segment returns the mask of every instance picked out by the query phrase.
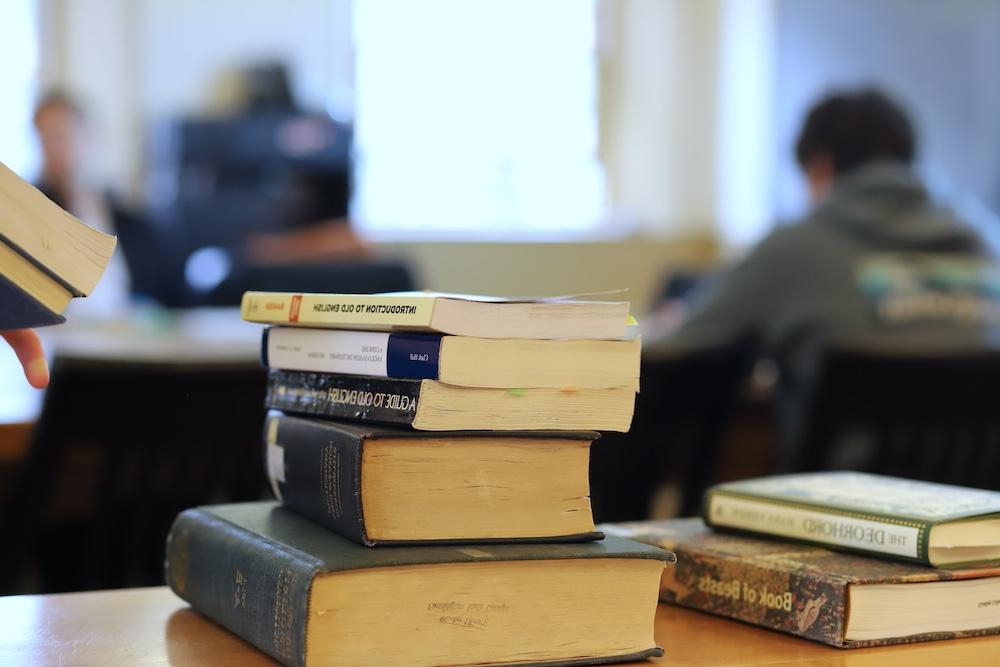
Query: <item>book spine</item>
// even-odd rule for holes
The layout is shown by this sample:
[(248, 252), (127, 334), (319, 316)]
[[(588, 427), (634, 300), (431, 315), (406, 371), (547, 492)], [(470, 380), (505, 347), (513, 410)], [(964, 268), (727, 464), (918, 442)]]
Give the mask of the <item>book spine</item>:
[(421, 388), (421, 380), (385, 378), (271, 369), (268, 375), (266, 403), (269, 408), (301, 414), (386, 424), (411, 425), (415, 416)]
[(775, 536), (822, 546), (928, 564), (928, 538), (930, 525), (924, 522), (866, 513), (862, 513), (730, 493), (710, 489), (705, 496), (703, 515), (706, 524), (718, 528), (738, 530), (760, 535)]
[(280, 369), (415, 379), (438, 379), (441, 336), (433, 334), (412, 334), (277, 327), (265, 330), (263, 358), (265, 366)]
[(265, 442), (268, 473), (275, 496), (284, 504), (343, 537), (367, 546), (372, 546), (367, 539), (363, 519), (361, 489), (361, 455), (363, 440), (313, 421), (285, 417), (277, 414), (270, 414), (267, 419), (265, 430)]
[(424, 296), (353, 295), (325, 294), (305, 294), (270, 292), (245, 292), (241, 302), (241, 315), (244, 320), (257, 323), (364, 328), (368, 326), (383, 327), (407, 327), (426, 328), (430, 327), (435, 298)]
[(175, 593), (198, 611), (231, 631), (288, 667), (305, 667), (305, 642), (309, 590), (317, 566), (305, 556), (288, 550), (266, 538), (248, 532), (197, 507), (179, 514), (168, 535), (165, 567), (167, 583)]
[(789, 571), (777, 560), (774, 567), (758, 565), (741, 558), (738, 553), (722, 556), (687, 548), (682, 544), (672, 544), (677, 560), (675, 566), (666, 568), (661, 581), (660, 600), (837, 646), (846, 645), (843, 639), (846, 620), (847, 586), (843, 580), (826, 578), (819, 572), (808, 570)]

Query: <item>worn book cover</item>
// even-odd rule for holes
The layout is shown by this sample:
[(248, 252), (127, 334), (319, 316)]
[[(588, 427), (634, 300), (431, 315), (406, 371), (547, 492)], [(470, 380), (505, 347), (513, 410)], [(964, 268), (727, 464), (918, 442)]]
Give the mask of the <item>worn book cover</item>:
[[(592, 541), (603, 536), (594, 530), (589, 497), (588, 449), (598, 432), (550, 431), (493, 433), (484, 431), (432, 433), (295, 417), (271, 411), (265, 423), (265, 445), (268, 474), (274, 494), (282, 503), (346, 538), (367, 546), (424, 543), (471, 543), (529, 541)], [(547, 478), (533, 468), (561, 470), (558, 479)], [(416, 491), (405, 483), (418, 479)], [(577, 527), (575, 532), (558, 531), (567, 526)], [(412, 524), (391, 530), (399, 521)]]
[(1000, 559), (1000, 542), (994, 537), (1000, 529), (1000, 493), (990, 491), (854, 472), (824, 472), (784, 475), (724, 483), (712, 487), (705, 494), (702, 518), (713, 527), (774, 536), (903, 560), (950, 567), (991, 564)]
[[(661, 583), (661, 600), (840, 647), (851, 648), (993, 634), (1000, 632), (1000, 600), (987, 597), (969, 603), (963, 617), (971, 612), (985, 619), (986, 626), (962, 631), (943, 631), (870, 639), (851, 639), (848, 631), (852, 594), (858, 587), (891, 585), (914, 586), (931, 582), (997, 578), (1000, 569), (946, 570), (844, 553), (799, 543), (764, 539), (712, 531), (699, 518), (600, 525), (604, 531), (660, 546), (677, 554), (677, 565), (665, 570)], [(948, 616), (941, 604), (940, 617), (942, 628), (963, 619)], [(888, 617), (903, 610), (886, 607), (880, 612)]]
[[(221, 505), (187, 510), (178, 516), (167, 539), (166, 579), (173, 591), (199, 611), (289, 667), (335, 664), (342, 665), (395, 664), (428, 667), (457, 664), (578, 665), (629, 661), (663, 654), (653, 641), (657, 581), (670, 552), (618, 537), (584, 544), (433, 546), (370, 549), (351, 542), (273, 502)], [(592, 653), (594, 636), (604, 633), (603, 650)], [(593, 623), (586, 634), (579, 630), (583, 622)]]

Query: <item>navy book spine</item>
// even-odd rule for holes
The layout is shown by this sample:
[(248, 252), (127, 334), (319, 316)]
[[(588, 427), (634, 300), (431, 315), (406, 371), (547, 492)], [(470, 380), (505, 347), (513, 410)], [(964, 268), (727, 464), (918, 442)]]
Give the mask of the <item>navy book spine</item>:
[(265, 424), (265, 443), (268, 474), (274, 494), (283, 503), (344, 537), (360, 544), (371, 546), (366, 534), (363, 517), (361, 491), (361, 457), (363, 442), (361, 437), (335, 429), (324, 428), (309, 420), (289, 419), (277, 414), (270, 414)]

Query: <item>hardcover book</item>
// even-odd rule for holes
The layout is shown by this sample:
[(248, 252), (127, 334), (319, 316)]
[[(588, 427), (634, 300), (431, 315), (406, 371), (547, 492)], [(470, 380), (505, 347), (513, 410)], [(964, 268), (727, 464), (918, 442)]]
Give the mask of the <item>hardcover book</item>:
[(661, 600), (844, 648), (884, 645), (1000, 633), (1000, 569), (947, 570), (838, 552), (819, 547), (710, 531), (699, 518), (600, 525), (604, 531), (663, 547), (677, 553), (676, 567), (665, 569), (661, 584)]
[(777, 476), (720, 484), (706, 491), (703, 507), (705, 522), (714, 527), (787, 538), (826, 546), (944, 567), (997, 564), (1000, 560), (1000, 493), (989, 491), (852, 472), (828, 472)]
[(536, 432), (522, 433), (458, 432), (430, 433), (297, 418), (271, 412), (265, 425), (266, 457), (270, 481), (276, 497), (286, 505), (344, 537), (368, 546), (419, 542), (584, 541), (601, 538), (594, 528), (589, 493), (589, 448), (597, 432)]
[(93, 290), (109, 262), (116, 243), (115, 237), (94, 230), (67, 213), (0, 162), (0, 303), (4, 304), (0, 316), (0, 330), (35, 327), (61, 323), (66, 320), (62, 314), (72, 298), (85, 296)]
[(166, 579), (173, 591), (199, 611), (289, 667), (388, 665), (427, 667), (451, 665), (580, 665), (625, 661), (663, 654), (652, 638), (658, 585), (669, 551), (619, 538), (580, 544), (544, 544), (402, 547), (372, 550), (345, 539), (279, 505), (265, 502), (203, 507), (182, 512), (171, 529), (167, 542)]
[(298, 414), (392, 425), (401, 425), (428, 431), (475, 430), (592, 430), (628, 432), (635, 403), (635, 390), (630, 387), (597, 389), (553, 388), (499, 389), (452, 386), (435, 380), (417, 380), (271, 369), (268, 375), (266, 404), (270, 408)]
[(458, 386), (493, 388), (601, 388), (630, 387), (638, 391), (640, 356), (639, 338), (624, 340), (548, 340), (476, 338), (435, 334), (398, 333), (282, 327), (265, 328), (262, 350), (263, 365), (278, 369), (338, 373), (407, 379), (431, 379)]
[(625, 337), (629, 316), (629, 303), (579, 300), (567, 297), (520, 299), (425, 292), (407, 292), (365, 295), (280, 293), (276, 292), (246, 292), (242, 298), (241, 311), (244, 320), (263, 324), (356, 329), (430, 331), (456, 335), (486, 338), (570, 339), (619, 339)]

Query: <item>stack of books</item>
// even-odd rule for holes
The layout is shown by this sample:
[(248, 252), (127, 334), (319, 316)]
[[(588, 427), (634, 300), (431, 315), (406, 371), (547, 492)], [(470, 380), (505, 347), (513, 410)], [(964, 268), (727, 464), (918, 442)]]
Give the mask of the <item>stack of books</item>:
[(608, 532), (676, 551), (677, 565), (665, 571), (661, 586), (661, 600), (846, 648), (864, 647), (1000, 633), (1000, 493), (852, 472), (833, 472), (777, 476), (722, 484), (706, 492), (702, 518), (627, 523), (601, 526)]
[(628, 304), (561, 299), (508, 300), (420, 293), (385, 295), (318, 295), (250, 292), (242, 300), (243, 319), (272, 326), (264, 331), (262, 355), (269, 372), (264, 440), (266, 468), (277, 501), (205, 507), (183, 512), (172, 529), (167, 548), (167, 580), (174, 591), (197, 609), (287, 665), (567, 665), (622, 661), (663, 654), (652, 637), (658, 585), (670, 552), (619, 537), (606, 538), (594, 528), (589, 496), (589, 448), (600, 430), (628, 430), (639, 379), (639, 340), (627, 337)]

